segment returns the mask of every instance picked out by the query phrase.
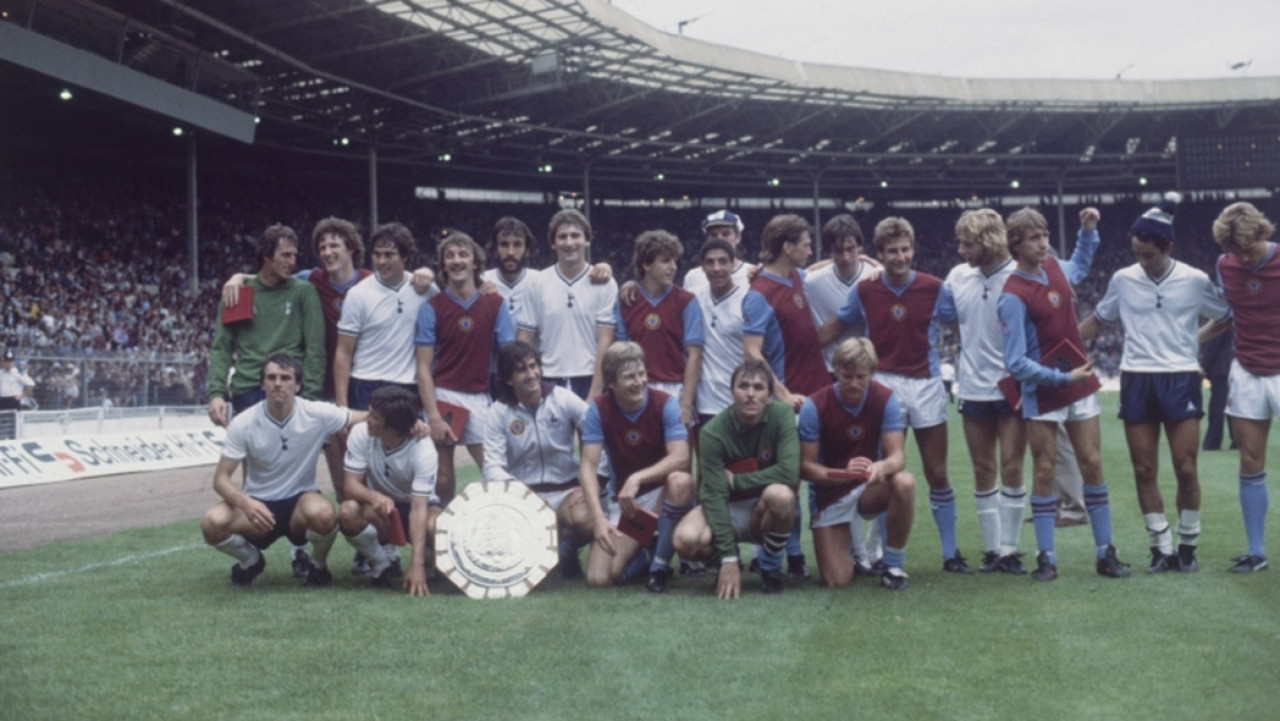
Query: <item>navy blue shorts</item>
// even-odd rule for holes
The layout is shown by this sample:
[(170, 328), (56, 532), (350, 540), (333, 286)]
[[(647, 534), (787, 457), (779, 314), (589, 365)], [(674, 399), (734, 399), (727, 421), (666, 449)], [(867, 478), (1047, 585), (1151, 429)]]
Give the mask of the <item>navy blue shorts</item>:
[(1006, 400), (982, 401), (959, 399), (957, 411), (960, 415), (982, 418), (995, 418), (1015, 413)]
[(273, 528), (261, 537), (248, 539), (254, 546), (260, 549), (265, 549), (269, 547), (279, 538), (286, 537), (295, 545), (304, 545), (307, 540), (304, 532), (295, 536), (290, 533), (290, 522), (295, 508), (303, 493), (288, 498), (270, 501), (262, 500), (273, 515), (275, 522)]
[(395, 383), (387, 381), (367, 380), (351, 377), (348, 392), (349, 407), (353, 410), (368, 411), (372, 393), (383, 386), (398, 386), (410, 391), (414, 396), (418, 398), (418, 389), (416, 384), (407, 384)]
[(1154, 422), (1177, 421), (1202, 417), (1202, 393), (1199, 373), (1195, 371), (1164, 373), (1151, 373), (1122, 371), (1119, 418), (1127, 422)]
[(584, 400), (592, 400), (587, 397), (590, 390), (592, 380), (592, 376), (579, 376), (577, 377), (546, 377), (545, 380), (559, 386), (567, 388)]
[(256, 387), (232, 397), (230, 402), (232, 407), (233, 415), (239, 415), (254, 405), (265, 399), (265, 391), (260, 387)]

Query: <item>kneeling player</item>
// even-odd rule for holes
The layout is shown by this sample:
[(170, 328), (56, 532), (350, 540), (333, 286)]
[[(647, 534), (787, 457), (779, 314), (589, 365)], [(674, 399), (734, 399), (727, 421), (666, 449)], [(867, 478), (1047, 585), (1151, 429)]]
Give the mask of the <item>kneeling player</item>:
[[(632, 342), (614, 343), (602, 357), (602, 374), (607, 390), (589, 403), (584, 426), (580, 478), (585, 499), (591, 511), (595, 540), (588, 559), (587, 582), (594, 587), (624, 583), (642, 569), (629, 563), (642, 546), (635, 539), (620, 532), (616, 525), (623, 515), (634, 519), (641, 509), (660, 515), (657, 523), (658, 537), (655, 553), (649, 568), (648, 589), (654, 593), (666, 592), (671, 574), (670, 560), (674, 552), (673, 539), (675, 526), (689, 512), (694, 499), (686, 429), (681, 420), (678, 401), (666, 393), (648, 387), (642, 347)], [(613, 502), (607, 515), (601, 504), (597, 467), (606, 448), (614, 473), (608, 492)]]
[(739, 540), (762, 544), (759, 562), (764, 593), (779, 593), (786, 588), (781, 570), (783, 552), (796, 516), (796, 493), (799, 470), (799, 445), (792, 408), (773, 399), (774, 383), (771, 371), (763, 361), (750, 359), (739, 365), (731, 377), (733, 405), (717, 414), (701, 429), (700, 468), (700, 505), (685, 516), (676, 529), (675, 548), (682, 558), (708, 560), (718, 555), (721, 563), (716, 595), (721, 599), (738, 598), (741, 588), (741, 570), (737, 548)]
[(907, 588), (907, 576), (902, 568), (914, 514), (915, 480), (904, 468), (905, 423), (895, 396), (889, 388), (871, 379), (879, 363), (872, 343), (867, 338), (851, 338), (839, 344), (832, 359), (837, 381), (807, 398), (799, 415), (802, 478), (811, 481), (811, 526), (821, 579), (827, 586), (838, 587), (849, 584), (853, 577), (853, 560), (849, 551), (854, 513), (868, 521), (885, 512), (886, 533), (881, 584), (894, 591)]
[(484, 438), (484, 480), (488, 482), (522, 481), (556, 512), (560, 534), (559, 563), (564, 578), (582, 578), (577, 549), (592, 539), (592, 520), (578, 480), (579, 463), (574, 455), (575, 435), (581, 434), (588, 404), (568, 389), (543, 380), (539, 354), (529, 343), (517, 342), (506, 346), (497, 355), (497, 396), (487, 415)]
[[(231, 570), (232, 586), (249, 587), (266, 566), (262, 551), (283, 535), (297, 546), (309, 540), (314, 548), (304, 579), (307, 586), (326, 586), (332, 579), (325, 562), (338, 530), (332, 503), (320, 493), (315, 480), (315, 463), (326, 437), (364, 419), (367, 414), (297, 397), (302, 383), (302, 364), (295, 358), (282, 352), (270, 355), (262, 366), (260, 381), (267, 398), (231, 420), (214, 477), (214, 489), (223, 500), (203, 515), (200, 528), (207, 543), (238, 560)], [(237, 486), (232, 476), (242, 461), (245, 465), (243, 488)]]
[(339, 522), (346, 539), (368, 560), (372, 586), (390, 587), (392, 578), (399, 575), (398, 552), (394, 544), (380, 545), (378, 536), (393, 537), (399, 533), (389, 525), (395, 520), (410, 543), (412, 556), (409, 571), (401, 585), (412, 596), (428, 596), (427, 579), (428, 552), (441, 506), (436, 494), (437, 452), (429, 438), (420, 440), (412, 435), (419, 411), (418, 400), (413, 393), (399, 386), (384, 386), (372, 392), (367, 423), (355, 426), (349, 435), (344, 463), (344, 500), (340, 508)]

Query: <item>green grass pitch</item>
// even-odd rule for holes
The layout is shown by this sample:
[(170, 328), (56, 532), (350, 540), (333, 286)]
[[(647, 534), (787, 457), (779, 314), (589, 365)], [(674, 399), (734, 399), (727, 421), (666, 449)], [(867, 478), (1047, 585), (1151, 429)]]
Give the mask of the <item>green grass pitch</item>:
[[(1228, 558), (1244, 550), (1233, 452), (1202, 453), (1203, 527), (1200, 573), (1146, 576), (1147, 539), (1137, 507), (1114, 394), (1103, 394), (1103, 460), (1111, 490), (1115, 542), (1136, 573), (1126, 581), (1095, 576), (1090, 528), (1060, 529), (1057, 540), (1061, 578), (1047, 585), (1004, 575), (944, 576), (926, 492), (921, 492), (907, 562), (911, 588), (896, 595), (864, 581), (842, 590), (792, 586), (782, 596), (762, 597), (752, 576), (738, 602), (716, 602), (711, 581), (677, 578), (666, 596), (651, 596), (640, 586), (598, 591), (552, 577), (525, 599), (473, 602), (441, 581), (427, 600), (374, 589), (344, 573), (350, 549), (340, 540), (333, 553), (336, 580), (328, 590), (306, 590), (289, 575), (282, 545), (269, 551), (267, 571), (247, 593), (228, 587), (230, 559), (203, 546), (194, 520), (0, 555), (0, 718), (9, 719), (759, 719), (1280, 719), (1280, 568), (1245, 577), (1227, 574)], [(950, 470), (958, 498), (961, 548), (973, 561), (981, 550), (960, 426), (952, 423)], [(1162, 457), (1161, 484), (1171, 509), (1173, 483), (1167, 457)], [(1026, 525), (1022, 550), (1034, 551), (1034, 533)], [(1273, 434), (1271, 464), (1280, 462)], [(920, 468), (911, 445), (909, 468)]]

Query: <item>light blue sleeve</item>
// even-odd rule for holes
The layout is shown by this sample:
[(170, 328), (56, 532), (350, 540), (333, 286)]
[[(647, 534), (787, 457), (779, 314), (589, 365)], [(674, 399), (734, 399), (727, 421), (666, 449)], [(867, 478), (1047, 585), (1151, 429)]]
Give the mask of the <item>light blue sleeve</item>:
[[(619, 342), (631, 340), (627, 331), (626, 326), (621, 314), (621, 300), (615, 302), (613, 311), (615, 328), (615, 341)], [(642, 302), (638, 298), (635, 302)]]
[(1010, 293), (1002, 293), (997, 301), (997, 311), (1002, 327), (1002, 349), (1005, 366), (1012, 376), (1020, 382), (1051, 386), (1063, 386), (1069, 383), (1070, 375), (1043, 365), (1028, 357), (1027, 335), (1029, 331), (1025, 306), (1020, 299)]
[(906, 425), (902, 412), (901, 406), (898, 400), (897, 393), (892, 393), (885, 405), (881, 423), (881, 432), (905, 431)]
[(805, 398), (798, 416), (798, 434), (801, 442), (818, 442), (820, 438), (820, 430), (819, 419), (816, 406), (810, 398)]
[(690, 299), (683, 312), (684, 337), (683, 341), (684, 347), (695, 346), (701, 347), (705, 345), (706, 337), (699, 300), (695, 297)]
[[(494, 346), (495, 350), (500, 349), (514, 342), (515, 340), (515, 329), (511, 315), (508, 309), (508, 304), (504, 302), (499, 305), (494, 331)], [(419, 315), (421, 319), (421, 309)], [(424, 304), (425, 307), (430, 304)]]
[(593, 400), (588, 405), (582, 431), (582, 440), (584, 444), (588, 443), (598, 445), (603, 445), (605, 438), (602, 423), (596, 402)]
[(1091, 231), (1085, 231), (1082, 227), (1078, 232), (1076, 245), (1064, 271), (1069, 283), (1074, 286), (1086, 278), (1089, 272), (1095, 254), (1100, 242), (1100, 237), (1096, 228)]
[(935, 305), (934, 313), (934, 317), (937, 322), (947, 324), (951, 324), (958, 323), (958, 312), (956, 307), (954, 295), (950, 283), (944, 282), (941, 287), (941, 291)]
[(415, 331), (414, 346), (423, 347), (436, 347), (436, 317), (433, 306), (429, 303), (423, 303), (419, 308)]
[(670, 442), (688, 439), (688, 430), (682, 422), (680, 407), (677, 399), (673, 396), (669, 396), (664, 406), (663, 411), (664, 442)]
[(769, 323), (773, 316), (773, 310), (763, 295), (756, 291), (750, 289), (743, 298), (742, 308), (744, 321), (742, 330), (744, 335), (763, 336), (767, 335)]
[(844, 325), (851, 327), (857, 327), (865, 323), (865, 315), (862, 308), (860, 297), (858, 290), (861, 282), (852, 288), (849, 293), (845, 302), (838, 312), (837, 317)]

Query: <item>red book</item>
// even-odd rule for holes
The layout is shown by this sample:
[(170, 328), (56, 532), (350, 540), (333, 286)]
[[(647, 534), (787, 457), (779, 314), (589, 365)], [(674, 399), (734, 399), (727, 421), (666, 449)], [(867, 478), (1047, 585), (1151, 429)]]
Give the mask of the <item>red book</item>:
[(759, 470), (759, 465), (756, 458), (745, 458), (734, 462), (726, 466), (725, 470), (734, 474), (754, 472)]
[(395, 546), (403, 546), (408, 544), (408, 540), (405, 535), (403, 523), (398, 508), (393, 507), (388, 518), (387, 542)]
[(469, 417), (469, 411), (463, 407), (445, 402), (437, 401), (437, 408), (444, 420), (448, 425), (455, 438), (461, 439)]
[(637, 507), (635, 516), (629, 518), (625, 514), (621, 516), (618, 522), (618, 529), (625, 534), (635, 540), (643, 547), (647, 546), (652, 538), (657, 526), (658, 515), (649, 510), (641, 507)]
[(222, 310), (222, 324), (228, 325), (253, 319), (253, 300), (254, 296), (252, 286), (245, 285), (240, 288), (237, 301), (233, 306), (224, 306)]
[[(1039, 413), (1048, 413), (1067, 406), (1099, 390), (1101, 385), (1095, 373), (1085, 381), (1055, 388), (1040, 396)], [(1083, 351), (1068, 339), (1063, 339), (1042, 355), (1041, 364), (1069, 374), (1073, 369), (1084, 365), (1088, 360)]]

